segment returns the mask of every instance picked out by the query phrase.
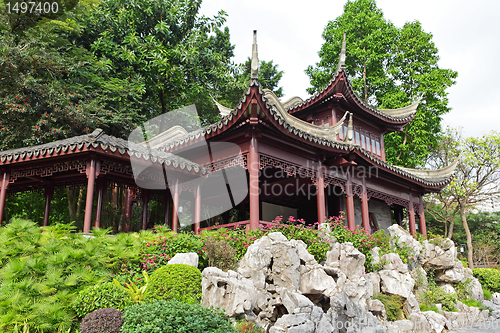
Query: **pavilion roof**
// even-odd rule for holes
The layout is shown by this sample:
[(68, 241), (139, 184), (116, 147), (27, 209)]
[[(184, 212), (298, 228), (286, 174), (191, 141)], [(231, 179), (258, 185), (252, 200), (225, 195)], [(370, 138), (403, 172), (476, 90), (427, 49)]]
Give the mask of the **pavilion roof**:
[(47, 157), (78, 152), (84, 148), (91, 149), (100, 149), (104, 152), (116, 154), (117, 151), (122, 157), (129, 158), (133, 156), (147, 160), (149, 159), (153, 162), (157, 162), (163, 165), (177, 169), (191, 171), (196, 173), (207, 174), (208, 170), (196, 163), (178, 156), (155, 149), (148, 148), (143, 145), (133, 143), (129, 141), (105, 134), (102, 129), (96, 129), (91, 133), (38, 145), (24, 147), (0, 152), (0, 165), (12, 164), (18, 162), (29, 160), (33, 158)]

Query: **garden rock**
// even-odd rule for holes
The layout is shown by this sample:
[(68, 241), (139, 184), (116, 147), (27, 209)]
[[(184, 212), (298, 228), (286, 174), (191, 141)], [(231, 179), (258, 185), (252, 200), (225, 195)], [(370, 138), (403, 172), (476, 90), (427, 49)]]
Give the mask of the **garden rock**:
[(408, 320), (397, 320), (399, 321), (389, 322), (387, 324), (387, 333), (413, 333), (414, 331), (413, 329), (414, 325), (412, 321)]
[(442, 288), (445, 293), (451, 293), (456, 294), (455, 288), (451, 284), (447, 283), (438, 283), (438, 285)]
[(347, 242), (342, 244), (336, 243), (333, 245), (331, 250), (327, 252), (327, 257), (325, 265), (335, 268), (339, 268), (345, 274), (348, 279), (352, 278), (359, 277), (364, 274), (364, 264), (366, 259), (364, 254), (363, 254), (351, 244), (353, 243)]
[(334, 292), (337, 285), (336, 284), (333, 278), (326, 273), (321, 266), (315, 268), (308, 271), (300, 276), (300, 290), (303, 294), (318, 295), (324, 294), (327, 295), (332, 295)]
[(426, 240), (425, 239), (423, 250), (421, 254), (422, 258), (422, 266), (438, 270), (443, 270), (452, 268), (455, 266), (455, 262), (457, 258), (457, 252), (455, 247), (452, 242), (444, 242), (447, 249), (445, 250), (437, 245), (433, 244)]
[(395, 270), (403, 274), (408, 273), (408, 265), (404, 264), (399, 255), (395, 253), (389, 253), (382, 256), (381, 260), (388, 262), (384, 265), (383, 269), (386, 270)]
[(251, 280), (245, 279), (242, 275), (230, 270), (224, 273), (221, 269), (214, 267), (208, 267), (203, 270), (202, 275), (202, 305), (206, 307), (213, 306), (223, 308), (229, 317), (247, 314), (251, 314), (256, 305), (259, 298), (263, 298), (267, 300), (270, 298), (255, 289), (255, 287)]
[(252, 280), (256, 288), (263, 289), (266, 287), (266, 276), (271, 267), (272, 252), (271, 251), (271, 242), (269, 237), (265, 236), (255, 241), (252, 245), (249, 246), (245, 255), (240, 261), (238, 271), (243, 276)]
[(168, 265), (173, 264), (183, 264), (195, 267), (197, 268), (198, 267), (199, 259), (198, 254), (197, 254), (193, 252), (188, 252), (190, 253), (179, 253), (175, 254), (173, 258), (169, 260)]
[(389, 294), (399, 295), (405, 298), (409, 297), (413, 289), (415, 282), (409, 273), (403, 274), (393, 270), (382, 270), (378, 272), (381, 280), (381, 288), (382, 292)]
[[(396, 224), (394, 224), (387, 229), (392, 239), (397, 240), (397, 244), (401, 246), (404, 244), (414, 250), (413, 254), (417, 257), (421, 253), (423, 248), (420, 242), (413, 238), (413, 236), (400, 226)], [(391, 240), (392, 244), (390, 245), (395, 246), (394, 241)]]
[(412, 292), (409, 297), (407, 299), (404, 305), (405, 308), (408, 314), (416, 313), (420, 312), (420, 309), (418, 301)]
[(365, 274), (365, 278), (371, 283), (373, 292), (374, 294), (379, 293), (381, 292), (380, 285), (380, 276), (375, 272), (370, 272), (372, 273)]
[(492, 295), (491, 302), (495, 304), (500, 306), (500, 293), (493, 293)]
[(453, 267), (449, 269), (436, 271), (435, 278), (435, 280), (441, 282), (454, 283), (465, 282), (466, 279), (464, 273), (465, 275), (464, 267), (461, 261), (457, 260), (456, 260)]

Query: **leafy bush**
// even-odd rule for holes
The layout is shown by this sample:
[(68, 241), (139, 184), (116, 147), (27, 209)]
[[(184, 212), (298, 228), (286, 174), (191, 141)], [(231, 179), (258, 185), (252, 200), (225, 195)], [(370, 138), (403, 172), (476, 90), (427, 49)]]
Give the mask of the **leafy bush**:
[(318, 224), (305, 226), (303, 220), (297, 220), (291, 215), (286, 222), (282, 222), (282, 217), (279, 216), (269, 224), (259, 226), (258, 230), (246, 230), (245, 226), (241, 227), (237, 227), (229, 229), (223, 228), (202, 233), (204, 241), (210, 238), (218, 240), (224, 240), (236, 250), (236, 260), (240, 260), (246, 252), (248, 247), (258, 239), (273, 232), (280, 232), (289, 240), (294, 239), (303, 241), (307, 246), (308, 252), (313, 255), (318, 262), (325, 260), (327, 251), (328, 251), (333, 240), (323, 233), (314, 227)]
[(468, 299), (470, 300), (466, 300), (460, 301), (464, 304), (470, 307), (476, 307), (480, 309), (481, 310), (491, 310), (491, 309), (485, 306), (480, 302), (476, 300), (472, 299)]
[(484, 299), (487, 300), (491, 300), (492, 296), (492, 293), (488, 290), (484, 288), (483, 289)]
[(203, 267), (206, 261), (205, 258), (205, 254), (202, 250), (204, 244), (202, 238), (191, 233), (179, 233), (167, 232), (157, 227), (155, 230), (162, 230), (155, 240), (144, 244), (141, 250), (142, 259), (140, 269), (151, 273), (158, 268), (167, 264), (170, 259), (178, 253), (183, 253), (194, 252), (200, 255), (200, 263)]
[(130, 298), (133, 303), (138, 303), (145, 299), (145, 293), (148, 286), (149, 280), (149, 276), (146, 271), (143, 271), (144, 280), (145, 284), (139, 287), (136, 282), (134, 282), (129, 279), (129, 282), (122, 285), (117, 279), (113, 280), (114, 285), (122, 290), (128, 294)]
[(234, 270), (237, 266), (236, 254), (236, 250), (230, 246), (228, 242), (224, 240), (220, 240), (218, 241), (213, 238), (208, 238), (205, 242), (205, 246), (204, 248), (208, 262), (208, 265), (212, 267), (217, 267), (225, 271), (230, 270)]
[(429, 306), (424, 303), (420, 303), (422, 304), (419, 304), (419, 307), (422, 312), (429, 311), (433, 311), (439, 314), (441, 314), (441, 313), (438, 308), (434, 305)]
[[(403, 263), (408, 264), (416, 260), (416, 251), (408, 245), (403, 243), (399, 244), (398, 239), (392, 239), (384, 230), (380, 230), (371, 235), (375, 240), (375, 246), (380, 248), (379, 254), (381, 258), (384, 254), (394, 253), (398, 254), (401, 259)], [(393, 240), (393, 242), (390, 241)]]
[(423, 292), (420, 296), (424, 305), (430, 308), (434, 307), (437, 304), (441, 304), (443, 310), (448, 311), (457, 311), (455, 307), (457, 300), (457, 294), (453, 293), (448, 293), (444, 291), (441, 287), (437, 286), (434, 277), (434, 271), (430, 270), (427, 273), (428, 282), (427, 287), (427, 291)]
[(477, 268), (473, 269), (473, 273), (474, 277), (478, 278), (478, 279), (482, 286), (494, 293), (496, 292), (500, 292), (500, 270), (491, 268)]
[(380, 300), (384, 304), (386, 311), (387, 319), (390, 321), (394, 321), (399, 320), (404, 318), (403, 307), (403, 297), (396, 295), (390, 295), (379, 293), (375, 295), (374, 294), (373, 299)]
[(116, 309), (110, 308), (104, 308), (92, 312), (87, 315), (82, 321), (80, 328), (81, 333), (120, 333), (121, 328), (124, 321), (122, 312)]
[(212, 332), (223, 333), (232, 333), (236, 332), (231, 323), (226, 317), (224, 313), (213, 309), (204, 308), (199, 304), (188, 304), (179, 302), (175, 300), (168, 301), (161, 300), (151, 303), (147, 303), (132, 305), (125, 310), (124, 317), (124, 323), (120, 333), (140, 333), (163, 332), (190, 333), (208, 333)]
[(201, 297), (201, 272), (196, 268), (188, 265), (180, 264), (174, 264), (170, 265), (164, 266), (154, 271), (150, 278), (148, 286), (144, 297), (157, 300), (170, 300), (175, 299), (181, 302), (188, 303), (196, 303), (200, 301)]
[(16, 324), (22, 324), (28, 319), (31, 332), (43, 331), (48, 332), (67, 331), (79, 325), (76, 313), (72, 306), (72, 302), (84, 288), (106, 282), (112, 274), (117, 272), (124, 261), (131, 262), (138, 259), (141, 240), (136, 234), (124, 234), (111, 237), (101, 230), (94, 232), (94, 239), (71, 233), (75, 230), (72, 225), (53, 225), (41, 228), (31, 221), (12, 218), (11, 222), (0, 228), (0, 302), (0, 331), (11, 331)]
[(466, 278), (465, 282), (460, 282), (455, 285), (455, 290), (457, 295), (457, 299), (462, 301), (470, 299), (472, 296), (472, 281), (470, 278)]
[(132, 303), (130, 298), (124, 290), (120, 289), (112, 283), (108, 282), (109, 283), (98, 284), (94, 286), (90, 286), (82, 290), (78, 295), (72, 306), (78, 316), (82, 318), (88, 314), (96, 310), (106, 308), (114, 308), (122, 311), (124, 308)]

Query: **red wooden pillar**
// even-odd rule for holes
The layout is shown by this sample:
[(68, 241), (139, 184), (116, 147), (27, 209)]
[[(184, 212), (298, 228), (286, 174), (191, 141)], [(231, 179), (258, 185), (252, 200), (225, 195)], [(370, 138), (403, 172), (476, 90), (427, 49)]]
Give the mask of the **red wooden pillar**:
[(348, 227), (349, 229), (354, 230), (355, 228), (355, 224), (354, 203), (353, 198), (352, 183), (350, 171), (347, 172), (346, 193), (346, 211)]
[(50, 213), (50, 206), (51, 202), (54, 192), (54, 188), (53, 184), (47, 184), (45, 188), (44, 194), (45, 202), (44, 213), (43, 222), (43, 226), (48, 226), (49, 217)]
[(248, 161), (249, 179), (249, 189), (250, 211), (250, 229), (255, 231), (258, 227), (259, 223), (259, 175), (258, 177), (259, 169), (259, 164), (258, 143), (254, 133), (252, 133), (251, 143), (250, 148)]
[(420, 195), (419, 200), (419, 225), (421, 234), (426, 238), (427, 238), (426, 231), (426, 226), (423, 201), (422, 195)]
[(410, 194), (410, 198), (408, 210), (409, 216), (409, 222), (410, 234), (413, 236), (417, 235), (416, 234), (415, 218), (413, 201), (413, 197), (411, 193)]
[(164, 211), (164, 224), (167, 226), (171, 227), (170, 224), (169, 212), (170, 210), (170, 194), (171, 196), (169, 189), (167, 189), (163, 197)]
[(105, 178), (102, 178), (98, 179), (98, 189), (97, 204), (96, 211), (95, 228), (100, 228), (100, 224), (102, 215), (102, 211), (103, 197), (106, 190), (106, 180)]
[(370, 233), (369, 212), (368, 198), (366, 186), (365, 182), (365, 178), (363, 178), (363, 186), (361, 198), (361, 207), (362, 221), (363, 229), (368, 233)]
[(148, 219), (147, 219), (149, 200), (150, 202), (150, 197), (151, 193), (149, 189), (143, 189), (141, 192), (142, 205), (141, 224), (141, 229), (146, 231), (147, 227)]
[(130, 226), (132, 211), (131, 188), (127, 186), (125, 190), (125, 232), (129, 232), (130, 230)]
[(325, 198), (324, 181), (324, 177), (323, 170), (321, 162), (319, 162), (319, 165), (317, 173), (317, 180), (316, 184), (317, 190), (317, 208), (318, 222), (320, 223), (324, 223), (325, 219)]
[(5, 206), (6, 196), (8, 186), (9, 182), (10, 173), (8, 171), (4, 171), (2, 174), (1, 178), (0, 191), (0, 227), (2, 224), (3, 214)]
[(90, 233), (91, 221), (92, 210), (93, 198), (94, 189), (96, 174), (96, 161), (93, 157), (87, 164), (86, 174), (88, 179), (87, 190), (86, 202), (85, 209), (85, 213), (83, 231), (85, 233)]
[(173, 207), (172, 226), (172, 231), (177, 232), (178, 228), (178, 218), (179, 198), (179, 187), (178, 180), (176, 180), (174, 187), (173, 203)]
[(194, 217), (195, 217), (194, 229), (195, 235), (199, 235), (200, 224), (201, 220), (201, 195), (200, 186), (198, 183), (195, 187), (195, 213)]

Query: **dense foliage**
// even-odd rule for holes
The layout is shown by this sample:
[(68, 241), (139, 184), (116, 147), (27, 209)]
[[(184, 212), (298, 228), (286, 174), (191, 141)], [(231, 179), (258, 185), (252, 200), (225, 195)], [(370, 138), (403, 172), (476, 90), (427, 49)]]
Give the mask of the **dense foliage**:
[(201, 272), (196, 268), (192, 266), (181, 264), (174, 264), (161, 267), (152, 273), (150, 280), (144, 296), (149, 299), (162, 300), (177, 300), (183, 303), (188, 303), (193, 304), (198, 303), (201, 299)]
[(175, 300), (169, 301), (160, 300), (152, 303), (146, 303), (132, 306), (125, 310), (124, 321), (121, 332), (126, 333), (176, 332), (183, 333), (207, 333), (211, 332), (224, 333), (231, 333), (236, 332), (233, 327), (231, 322), (227, 319), (224, 313), (215, 310), (202, 307), (200, 304), (188, 304), (179, 302)]
[(123, 311), (124, 308), (132, 303), (130, 297), (124, 290), (119, 288), (114, 284), (110, 282), (107, 282), (102, 284), (98, 284), (94, 286), (90, 286), (79, 292), (78, 296), (73, 303), (72, 306), (78, 317), (84, 317), (88, 314), (96, 310), (104, 308), (114, 308), (118, 310)]
[(385, 19), (381, 10), (376, 4), (375, 0), (350, 0), (345, 4), (343, 14), (327, 23), (322, 36), (325, 41), (319, 52), (320, 60), (315, 66), (309, 66), (306, 70), (312, 86), (308, 91), (313, 93), (322, 89), (332, 77), (336, 69), (344, 31), (347, 35), (346, 70), (354, 89), (364, 102), (379, 108), (398, 108), (408, 105), (422, 95), (422, 100), (414, 119), (400, 132), (390, 133), (384, 136), (387, 161), (393, 164), (412, 167), (416, 165), (423, 165), (431, 147), (435, 147), (441, 130), (441, 116), (449, 110), (446, 89), (455, 83), (457, 73), (451, 70), (440, 68), (438, 64), (439, 57), (438, 50), (432, 40), (432, 34), (424, 31), (420, 22), (406, 22), (402, 28), (395, 27), (391, 22)]
[(500, 270), (491, 268), (477, 268), (473, 269), (473, 273), (474, 277), (478, 278), (481, 285), (493, 293), (500, 292)]
[(16, 325), (28, 321), (31, 331), (66, 331), (74, 325), (77, 314), (72, 306), (80, 291), (87, 287), (110, 281), (111, 272), (118, 272), (122, 262), (136, 260), (142, 241), (133, 234), (122, 234), (115, 237), (106, 236), (106, 232), (94, 233), (94, 238), (88, 238), (72, 233), (73, 229), (71, 225), (55, 225), (42, 229), (29, 220), (14, 219), (0, 230), (0, 286), (0, 328), (8, 333)]
[(403, 310), (403, 297), (396, 295), (388, 295), (379, 293), (374, 295), (372, 299), (381, 301), (384, 305), (386, 311), (387, 319), (390, 321), (394, 321), (398, 320), (403, 319), (404, 315)]

